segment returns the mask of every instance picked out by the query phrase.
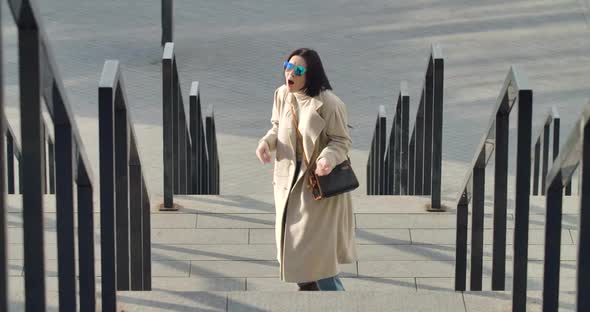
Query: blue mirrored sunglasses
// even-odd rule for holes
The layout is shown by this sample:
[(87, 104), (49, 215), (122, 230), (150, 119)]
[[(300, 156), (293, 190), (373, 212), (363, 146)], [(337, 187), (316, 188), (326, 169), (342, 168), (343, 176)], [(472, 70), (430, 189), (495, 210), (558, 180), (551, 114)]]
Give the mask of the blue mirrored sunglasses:
[(284, 69), (287, 70), (292, 70), (294, 67), (294, 71), (295, 75), (299, 76), (303, 76), (305, 74), (306, 70), (307, 69), (302, 66), (295, 66), (294, 64), (287, 61), (285, 61), (283, 65)]

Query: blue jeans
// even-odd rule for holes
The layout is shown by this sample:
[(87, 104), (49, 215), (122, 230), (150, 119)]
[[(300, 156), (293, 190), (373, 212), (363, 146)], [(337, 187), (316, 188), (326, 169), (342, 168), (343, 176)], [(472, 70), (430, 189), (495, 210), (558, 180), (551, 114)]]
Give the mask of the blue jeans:
[[(341, 281), (337, 274), (336, 276), (326, 278), (315, 281), (316, 284), (320, 291), (343, 291), (345, 290)], [(298, 283), (299, 286), (301, 286), (308, 283)]]

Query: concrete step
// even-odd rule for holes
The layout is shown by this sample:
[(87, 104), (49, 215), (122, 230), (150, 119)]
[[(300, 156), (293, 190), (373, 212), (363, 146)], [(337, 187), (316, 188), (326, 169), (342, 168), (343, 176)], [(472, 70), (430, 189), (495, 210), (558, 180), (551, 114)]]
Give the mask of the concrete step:
[(234, 292), (230, 293), (198, 292), (157, 292), (153, 293), (119, 292), (119, 311), (161, 311), (164, 306), (167, 310), (176, 311), (434, 311), (432, 310), (453, 312), (465, 311), (462, 294), (453, 292), (430, 293), (410, 292), (376, 292), (372, 291), (356, 292)]
[[(169, 291), (165, 290), (145, 291), (119, 291), (117, 295), (118, 305), (117, 311), (203, 311), (246, 312), (279, 311), (283, 312), (296, 311), (338, 311), (345, 312), (386, 311), (414, 311), (429, 312), (433, 311), (464, 312), (500, 312), (511, 311), (512, 294), (507, 291), (456, 292), (450, 288), (445, 290), (387, 291), (376, 290), (336, 292), (308, 292), (286, 291), (261, 292), (241, 291), (231, 292), (209, 291)], [(575, 311), (575, 293), (566, 291), (560, 293), (560, 311)], [(527, 311), (541, 311), (542, 293), (539, 291), (529, 291), (527, 295)], [(11, 311), (24, 311), (24, 294), (11, 296), (10, 307)], [(48, 311), (57, 311), (57, 293), (48, 291), (47, 301)], [(99, 293), (97, 299), (97, 310), (101, 310)]]

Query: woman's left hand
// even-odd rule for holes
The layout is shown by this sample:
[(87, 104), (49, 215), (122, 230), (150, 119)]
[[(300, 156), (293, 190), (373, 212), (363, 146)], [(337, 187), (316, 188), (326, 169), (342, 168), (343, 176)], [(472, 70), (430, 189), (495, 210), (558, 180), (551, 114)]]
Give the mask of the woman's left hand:
[(320, 158), (317, 162), (316, 165), (316, 169), (315, 171), (316, 175), (320, 176), (324, 176), (329, 174), (332, 170), (332, 168), (328, 161), (324, 158)]

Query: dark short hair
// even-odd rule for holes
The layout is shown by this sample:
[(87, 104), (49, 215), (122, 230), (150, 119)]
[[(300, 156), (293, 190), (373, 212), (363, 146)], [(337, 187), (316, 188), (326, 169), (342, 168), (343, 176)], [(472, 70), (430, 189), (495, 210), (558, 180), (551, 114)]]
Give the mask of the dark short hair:
[(301, 48), (292, 52), (287, 59), (288, 62), (294, 55), (300, 56), (304, 59), (307, 65), (306, 72), (306, 82), (303, 89), (307, 96), (313, 97), (318, 96), (322, 90), (333, 90), (325, 73), (319, 54), (315, 50), (306, 48)]

